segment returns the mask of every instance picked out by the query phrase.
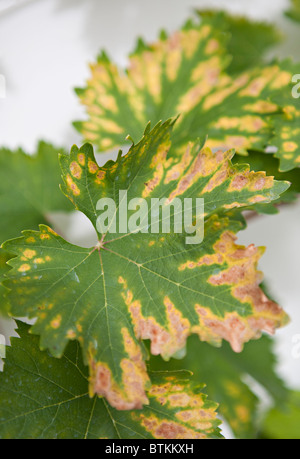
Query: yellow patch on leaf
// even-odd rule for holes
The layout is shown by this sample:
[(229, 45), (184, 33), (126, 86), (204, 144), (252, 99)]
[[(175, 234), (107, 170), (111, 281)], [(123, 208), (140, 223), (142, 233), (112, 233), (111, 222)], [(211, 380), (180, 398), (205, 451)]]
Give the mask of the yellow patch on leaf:
[(25, 257), (25, 258), (30, 259), (31, 259), (36, 255), (36, 251), (34, 250), (26, 249), (23, 253)]

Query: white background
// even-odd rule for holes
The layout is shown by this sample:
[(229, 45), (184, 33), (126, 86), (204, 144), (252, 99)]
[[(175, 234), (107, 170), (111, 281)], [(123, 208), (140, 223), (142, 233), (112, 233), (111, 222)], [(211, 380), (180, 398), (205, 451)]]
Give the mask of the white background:
[[(0, 99), (0, 144), (13, 148), (21, 145), (29, 152), (33, 152), (38, 139), (44, 139), (68, 148), (75, 143), (80, 143), (81, 139), (71, 125), (71, 121), (84, 118), (84, 112), (71, 88), (83, 85), (88, 76), (88, 62), (93, 60), (101, 48), (105, 48), (113, 59), (121, 65), (126, 65), (126, 55), (134, 46), (136, 37), (140, 35), (149, 40), (155, 39), (161, 27), (171, 31), (180, 26), (196, 7), (223, 7), (233, 12), (247, 15), (255, 19), (263, 19), (278, 23), (286, 35), (286, 43), (280, 47), (280, 55), (292, 55), (300, 60), (300, 51), (299, 47), (300, 29), (282, 15), (289, 2), (284, 0), (207, 0), (80, 0), (0, 0), (0, 73), (6, 77), (6, 99)], [(293, 357), (293, 336), (300, 334), (300, 203), (283, 209), (279, 215), (257, 218), (250, 222), (248, 229), (241, 234), (239, 241), (246, 244), (253, 243), (268, 246), (260, 266), (273, 295), (291, 316), (291, 324), (278, 332), (276, 337), (280, 372), (292, 387), (300, 389), (300, 360)], [(70, 241), (86, 243), (90, 228), (84, 218), (72, 217), (71, 222), (76, 222), (76, 228), (70, 232)]]

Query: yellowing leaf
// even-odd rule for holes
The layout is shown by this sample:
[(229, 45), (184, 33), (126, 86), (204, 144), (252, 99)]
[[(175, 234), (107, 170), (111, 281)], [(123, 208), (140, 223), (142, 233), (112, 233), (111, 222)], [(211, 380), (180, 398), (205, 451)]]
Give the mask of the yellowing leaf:
[[(134, 140), (140, 139), (146, 122), (156, 123), (169, 117), (180, 115), (172, 137), (175, 154), (182, 155), (188, 141), (194, 141), (199, 137), (208, 136), (207, 147), (226, 149), (235, 148), (238, 153), (245, 155), (250, 150), (265, 151), (266, 145), (278, 145), (276, 156), (282, 161), (280, 167), (282, 172), (300, 166), (299, 137), (299, 99), (294, 99), (291, 93), (293, 75), (298, 73), (296, 65), (289, 62), (275, 62), (262, 68), (251, 68), (241, 73), (236, 73), (239, 66), (233, 67), (234, 77), (224, 71), (230, 60), (229, 56), (231, 51), (238, 57), (237, 42), (242, 27), (237, 21), (227, 19), (237, 37), (229, 41), (228, 56), (224, 50), (228, 37), (224, 33), (220, 35), (219, 24), (222, 16), (211, 17), (208, 13), (200, 24), (189, 22), (183, 29), (168, 37), (164, 35), (156, 42), (150, 45), (140, 45), (130, 57), (128, 69), (125, 73), (120, 70), (103, 53), (91, 67), (92, 74), (85, 88), (76, 90), (87, 110), (88, 120), (73, 123), (86, 140), (96, 145), (100, 152), (123, 145), (129, 132)], [(246, 68), (241, 62), (240, 68)], [(250, 26), (250, 37), (253, 32)]]
[(278, 150), (274, 155), (280, 159), (280, 171), (288, 171), (296, 167), (300, 167), (300, 79), (299, 66), (288, 59), (280, 64), (281, 70), (276, 79), (277, 81), (276, 86), (278, 87), (276, 91), (270, 93), (271, 99), (283, 107), (283, 114), (273, 119), (274, 133), (274, 137), (271, 143), (276, 146)]
[(90, 399), (87, 392), (88, 378), (87, 369), (83, 364), (78, 343), (71, 343), (61, 359), (56, 359), (39, 350), (38, 338), (28, 335), (29, 326), (18, 322), (18, 332), (21, 338), (12, 338), (12, 347), (7, 348), (7, 357), (4, 369), (4, 373), (0, 373), (0, 439), (120, 439), (189, 439), (220, 438), (218, 426), (221, 422), (216, 419), (216, 404), (207, 400), (206, 396), (202, 393), (203, 386), (195, 385), (186, 378), (190, 375), (186, 372), (152, 373), (153, 384), (149, 392), (149, 405), (142, 410), (129, 412), (120, 412), (110, 407), (105, 401), (98, 398)]
[[(277, 404), (282, 406), (287, 401), (289, 393), (284, 384), (276, 374), (275, 367), (276, 359), (272, 351), (272, 339), (268, 336), (249, 342), (242, 352), (238, 354), (234, 353), (225, 342), (220, 350), (198, 341), (196, 336), (191, 336), (188, 341), (187, 354), (182, 360), (172, 359), (166, 363), (159, 357), (151, 357), (150, 368), (155, 371), (185, 368), (193, 373), (194, 382), (205, 380), (207, 384), (207, 392), (209, 397), (219, 403), (219, 413), (227, 421), (237, 438), (256, 438), (262, 422), (259, 405), (265, 398), (265, 392)], [(253, 379), (266, 390), (258, 398), (253, 391)]]
[[(130, 57), (130, 65), (126, 73), (120, 71), (109, 59), (104, 53), (98, 57), (97, 62), (91, 65), (92, 76), (86, 89), (76, 89), (81, 101), (87, 108), (90, 120), (75, 123), (76, 127), (81, 131), (85, 139), (97, 145), (101, 151), (123, 144), (128, 133), (136, 140), (140, 138), (143, 132), (145, 124), (150, 120), (154, 124), (159, 121), (183, 112), (189, 111), (196, 107), (201, 99), (212, 91), (218, 82), (223, 68), (228, 64), (229, 60), (224, 54), (223, 44), (226, 38), (216, 30), (212, 30), (212, 26), (205, 22), (200, 25), (189, 22), (183, 28), (170, 37), (164, 36), (157, 42), (149, 46), (140, 43), (136, 50)], [(207, 133), (206, 124), (201, 134)], [(196, 135), (187, 140), (196, 139)], [(200, 119), (198, 124), (202, 123)]]
[[(168, 121), (150, 130), (149, 125), (141, 141), (114, 162), (110, 161), (100, 168), (97, 164), (91, 146), (73, 147), (70, 155), (61, 155), (61, 164), (64, 182), (63, 189), (74, 205), (90, 219), (96, 230), (99, 243), (93, 248), (83, 248), (70, 244), (47, 227), (42, 225), (39, 232), (25, 231), (22, 237), (5, 243), (4, 248), (17, 256), (8, 262), (12, 266), (5, 284), (11, 290), (8, 296), (13, 316), (37, 318), (31, 332), (41, 335), (41, 347), (50, 349), (53, 355), (61, 357), (68, 341), (77, 338), (83, 347), (84, 362), (90, 366), (90, 393), (105, 396), (112, 406), (125, 410), (139, 408), (148, 403), (146, 391), (150, 384), (144, 360), (148, 356), (141, 340), (151, 340), (151, 353), (162, 355), (165, 359), (184, 352), (187, 337), (194, 332), (202, 340), (219, 346), (223, 339), (228, 340), (235, 351), (240, 352), (244, 343), (260, 336), (261, 331), (273, 332), (286, 322), (286, 315), (278, 305), (268, 299), (259, 287), (263, 276), (257, 269), (257, 263), (264, 250), (251, 245), (247, 248), (236, 244), (234, 235), (244, 226), (238, 220), (230, 219), (232, 209), (246, 207), (255, 202), (270, 202), (289, 187), (287, 183), (275, 181), (261, 172), (251, 172), (248, 167), (230, 163), (233, 151), (212, 153), (209, 149), (198, 144), (190, 145), (182, 158), (172, 154), (170, 139), (173, 121)], [(149, 227), (148, 212), (141, 219), (139, 231), (124, 231), (118, 226), (116, 232), (102, 231), (97, 226), (97, 205), (99, 198), (111, 198), (116, 204), (117, 221), (122, 212), (124, 197), (120, 192), (127, 191), (128, 202), (133, 198), (144, 197), (146, 204), (153, 198), (167, 198), (162, 204), (162, 211), (176, 198), (204, 198), (204, 242), (187, 245), (184, 233), (175, 232), (172, 226), (166, 233), (144, 231)], [(171, 206), (170, 215), (173, 222), (177, 209)], [(126, 224), (133, 215), (128, 211)], [(163, 212), (158, 218), (161, 225)]]
[[(252, 170), (265, 170), (267, 175), (274, 176), (278, 180), (289, 181), (291, 184), (290, 188), (277, 200), (268, 205), (264, 204), (257, 204), (254, 206), (256, 211), (261, 213), (272, 214), (278, 213), (278, 206), (282, 203), (291, 203), (297, 200), (300, 190), (300, 169), (296, 168), (292, 170), (284, 172), (279, 172), (279, 160), (270, 154), (266, 155), (265, 153), (252, 151), (247, 158), (247, 162), (250, 166)], [(233, 159), (233, 163), (239, 163), (241, 159), (237, 154)]]

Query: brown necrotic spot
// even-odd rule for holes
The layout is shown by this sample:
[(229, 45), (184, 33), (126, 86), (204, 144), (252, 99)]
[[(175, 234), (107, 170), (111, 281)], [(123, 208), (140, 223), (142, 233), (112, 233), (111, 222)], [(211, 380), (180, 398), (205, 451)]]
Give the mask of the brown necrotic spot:
[(68, 173), (66, 179), (67, 185), (71, 191), (72, 191), (73, 195), (77, 196), (80, 195), (80, 191), (78, 187), (74, 182), (70, 175)]
[(216, 52), (219, 49), (220, 45), (220, 43), (215, 39), (213, 38), (208, 41), (208, 42), (205, 49), (205, 54), (212, 54)]
[(178, 350), (182, 349), (185, 345), (187, 337), (190, 333), (190, 323), (187, 319), (183, 317), (180, 311), (176, 309), (174, 305), (168, 296), (164, 296), (164, 305), (166, 308), (166, 315), (168, 320), (169, 326), (169, 330), (174, 341), (174, 345)]
[(167, 184), (171, 182), (171, 181), (178, 180), (179, 178), (189, 165), (191, 163), (192, 157), (191, 152), (192, 144), (189, 144), (185, 150), (183, 154), (181, 159), (167, 171), (166, 176), (164, 183)]
[(53, 329), (58, 329), (60, 326), (61, 325), (62, 317), (61, 315), (57, 315), (51, 322), (50, 324)]
[(94, 161), (90, 160), (88, 162), (88, 169), (91, 174), (95, 174), (99, 169), (98, 165), (94, 162)]
[(165, 419), (160, 419), (154, 415), (147, 417), (143, 415), (133, 415), (134, 418), (138, 420), (147, 431), (151, 433), (154, 438), (159, 439), (199, 439), (206, 438), (206, 434), (202, 432), (198, 432), (195, 430), (186, 426), (186, 425)]
[(268, 199), (262, 195), (257, 195), (252, 197), (248, 199), (249, 203), (254, 204), (252, 203), (257, 203), (265, 201), (269, 200)]
[(168, 202), (170, 202), (177, 196), (181, 195), (194, 184), (196, 183), (199, 178), (207, 176), (211, 174), (228, 158), (229, 152), (225, 152), (219, 151), (214, 154), (209, 148), (203, 148), (199, 153), (194, 160), (192, 164), (186, 173), (181, 177), (177, 186), (175, 190), (171, 192), (168, 198)]
[(189, 394), (182, 392), (184, 393), (179, 393), (171, 394), (168, 396), (168, 400), (171, 406), (180, 407), (185, 407), (189, 405), (191, 398)]
[(143, 191), (142, 196), (144, 198), (148, 197), (153, 191), (161, 182), (163, 178), (164, 174), (164, 166), (168, 151), (170, 147), (170, 143), (168, 140), (167, 142), (159, 146), (157, 152), (154, 156), (152, 160), (150, 165), (150, 169), (154, 169), (153, 178), (145, 183), (145, 187)]
[(106, 363), (97, 362), (92, 358), (90, 361), (91, 376), (90, 377), (90, 391), (91, 395), (96, 394), (107, 398), (108, 402), (115, 408), (119, 410), (127, 410), (142, 409), (144, 404), (148, 404), (148, 400), (145, 391), (145, 387), (149, 382), (148, 376), (145, 370), (141, 371), (141, 368), (132, 361), (128, 359), (122, 359), (120, 364), (122, 371), (122, 386), (120, 387), (115, 381), (109, 368)]
[(48, 240), (50, 239), (50, 235), (46, 233), (41, 233), (40, 235), (40, 239), (43, 240)]
[(197, 333), (201, 340), (209, 341), (218, 345), (223, 338), (230, 343), (234, 351), (239, 352), (242, 350), (243, 344), (251, 339), (260, 337), (261, 331), (273, 333), (277, 327), (283, 325), (286, 321), (286, 316), (283, 310), (275, 303), (267, 298), (259, 286), (262, 280), (262, 273), (256, 269), (259, 258), (265, 249), (261, 248), (256, 248), (253, 244), (248, 247), (238, 246), (234, 243), (236, 237), (231, 233), (226, 231), (214, 245), (215, 252), (221, 254), (220, 260), (215, 258), (213, 262), (223, 264), (225, 268), (220, 272), (209, 277), (208, 282), (217, 287), (225, 285), (231, 286), (230, 294), (242, 303), (251, 304), (252, 312), (245, 316), (241, 316), (236, 312), (225, 313), (223, 317), (213, 314), (210, 309), (197, 304), (195, 305), (195, 309), (199, 317), (199, 326), (192, 327), (192, 332)]
[(229, 171), (228, 164), (224, 163), (221, 168), (221, 169), (217, 171), (209, 181), (208, 183), (203, 190), (203, 193), (210, 192), (220, 185), (225, 182), (229, 175)]
[(131, 315), (134, 327), (135, 335), (138, 339), (149, 339), (151, 342), (151, 353), (154, 355), (161, 355), (165, 358), (168, 358), (184, 347), (190, 328), (190, 323), (175, 307), (171, 301), (167, 296), (164, 298), (164, 302), (166, 318), (166, 322), (165, 326), (158, 323), (156, 319), (152, 316), (145, 317), (142, 312), (142, 308), (141, 304), (138, 300), (134, 300), (132, 292), (127, 287), (125, 282), (124, 287), (125, 290), (122, 295)]
[(246, 187), (248, 184), (249, 179), (248, 178), (245, 174), (239, 174), (235, 175), (228, 188), (228, 191), (233, 191), (237, 190), (239, 191)]
[(170, 338), (169, 334), (153, 317), (149, 317), (145, 318), (141, 311), (141, 304), (137, 301), (132, 301), (128, 304), (134, 326), (135, 334), (138, 338), (151, 340), (151, 353), (154, 355), (158, 355), (164, 353), (164, 351), (169, 342)]
[(70, 165), (70, 169), (72, 176), (76, 178), (76, 179), (80, 179), (82, 174), (82, 170), (80, 166), (77, 162), (73, 161)]
[(179, 266), (177, 270), (182, 271), (186, 269), (192, 269), (205, 265), (210, 266), (208, 265), (216, 264), (220, 264), (223, 262), (223, 258), (221, 254), (219, 253), (214, 253), (216, 254), (209, 255), (205, 255), (197, 260), (195, 261), (188, 261), (180, 265)]
[(173, 439), (182, 438), (186, 438), (187, 429), (180, 425), (172, 422), (169, 422), (165, 421), (167, 422), (162, 422), (157, 428), (155, 432), (155, 433), (158, 438)]
[(101, 170), (99, 170), (96, 175), (95, 182), (98, 184), (100, 184), (103, 180), (106, 174), (105, 171)]
[(121, 330), (121, 331), (123, 338), (124, 348), (129, 357), (131, 361), (135, 363), (136, 367), (140, 369), (141, 373), (144, 373), (146, 371), (146, 367), (141, 350), (140, 346), (136, 343), (134, 339), (130, 334), (128, 329), (124, 327)]
[(78, 161), (78, 163), (82, 166), (86, 165), (85, 164), (85, 155), (83, 153), (79, 153), (77, 157)]

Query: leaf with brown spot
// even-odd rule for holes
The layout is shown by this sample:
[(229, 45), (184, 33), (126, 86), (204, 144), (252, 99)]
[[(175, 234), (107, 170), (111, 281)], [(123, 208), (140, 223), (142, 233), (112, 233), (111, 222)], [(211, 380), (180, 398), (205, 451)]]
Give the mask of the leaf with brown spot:
[[(191, 110), (203, 96), (209, 94), (216, 85), (224, 68), (228, 64), (229, 60), (224, 51), (225, 36), (217, 30), (213, 30), (211, 25), (204, 21), (201, 25), (196, 21), (188, 21), (182, 29), (169, 36), (164, 33), (158, 41), (150, 45), (146, 45), (140, 40), (136, 49), (130, 57), (130, 64), (125, 74), (103, 53), (98, 57), (96, 63), (91, 64), (91, 76), (86, 88), (75, 89), (82, 103), (86, 106), (88, 114), (88, 120), (73, 123), (86, 140), (96, 145), (100, 151), (108, 150), (125, 143), (125, 137), (130, 133), (131, 137), (136, 141), (142, 136), (145, 124), (150, 120), (154, 125), (159, 121), (186, 111), (185, 107)], [(202, 134), (207, 134), (206, 122)], [(187, 140), (196, 139), (195, 135)], [(177, 129), (178, 136), (182, 130)], [(186, 134), (192, 134), (190, 129)]]
[[(168, 363), (164, 361), (159, 357), (151, 357), (150, 367), (153, 371), (186, 369), (193, 373), (193, 382), (206, 381), (208, 396), (219, 403), (219, 413), (227, 421), (237, 438), (255, 438), (260, 429), (262, 418), (259, 406), (265, 399), (266, 394), (277, 406), (283, 406), (288, 399), (289, 391), (276, 373), (276, 366), (277, 362), (273, 352), (274, 340), (268, 336), (264, 336), (260, 339), (249, 342), (242, 353), (237, 354), (232, 351), (227, 343), (223, 344), (222, 348), (218, 349), (198, 341), (196, 335), (188, 339), (187, 354), (182, 360), (171, 359)], [(253, 380), (265, 390), (258, 396), (253, 389)]]
[[(271, 31), (270, 26), (260, 24), (257, 29), (243, 20), (225, 15), (205, 12), (200, 23), (190, 21), (179, 31), (170, 36), (164, 35), (152, 45), (139, 45), (129, 59), (129, 66), (125, 73), (118, 69), (104, 53), (91, 67), (92, 75), (85, 88), (76, 90), (81, 101), (87, 108), (88, 119), (74, 123), (86, 141), (93, 143), (101, 152), (115, 148), (125, 143), (125, 139), (128, 134), (136, 141), (141, 137), (145, 123), (150, 121), (154, 124), (169, 117), (180, 115), (172, 137), (174, 148), (172, 153), (182, 156), (189, 141), (194, 141), (199, 137), (208, 136), (207, 146), (214, 149), (234, 149), (243, 156), (250, 150), (264, 151), (267, 146), (277, 146), (278, 150), (275, 156), (280, 159), (280, 171), (287, 171), (300, 166), (299, 137), (299, 99), (292, 98), (293, 75), (299, 74), (299, 65), (284, 61), (258, 67), (257, 57), (261, 52), (261, 43), (252, 60), (248, 58), (249, 44), (263, 36), (262, 42), (266, 44), (274, 42), (276, 33)], [(244, 36), (246, 29), (249, 35), (247, 44), (243, 45), (240, 37)], [(228, 69), (231, 54), (234, 59)], [(233, 34), (230, 39), (228, 29)]]
[[(279, 206), (282, 204), (288, 204), (296, 201), (300, 192), (300, 168), (296, 168), (289, 171), (281, 172), (279, 170), (279, 159), (270, 154), (267, 155), (262, 152), (255, 151), (251, 151), (247, 157), (247, 162), (250, 166), (251, 170), (264, 170), (268, 176), (273, 176), (277, 180), (289, 181), (291, 184), (290, 188), (282, 194), (278, 200), (273, 201), (269, 204), (257, 204), (250, 207), (254, 210), (260, 213), (271, 214), (275, 214), (279, 212)], [(238, 163), (242, 160), (238, 154), (233, 159), (233, 164)]]
[[(151, 352), (167, 359), (174, 355), (183, 353), (187, 337), (194, 332), (202, 340), (219, 346), (223, 339), (228, 340), (235, 351), (240, 352), (244, 343), (259, 336), (263, 330), (271, 333), (286, 322), (286, 315), (280, 307), (266, 297), (259, 287), (263, 276), (257, 269), (257, 264), (263, 252), (263, 248), (237, 246), (235, 234), (243, 227), (241, 221), (230, 219), (231, 209), (247, 207), (258, 199), (267, 203), (277, 198), (289, 185), (284, 182), (278, 182), (262, 173), (252, 173), (246, 165), (231, 165), (233, 151), (213, 153), (201, 144), (190, 145), (182, 158), (173, 155), (170, 137), (174, 121), (170, 120), (153, 128), (148, 126), (140, 142), (132, 146), (125, 156), (119, 155), (116, 162), (110, 161), (100, 168), (97, 164), (91, 146), (73, 147), (70, 155), (61, 155), (61, 165), (64, 182), (62, 189), (78, 209), (90, 219), (97, 233), (99, 243), (93, 248), (83, 248), (70, 244), (47, 227), (42, 225), (39, 232), (25, 231), (22, 237), (5, 243), (4, 248), (17, 256), (8, 262), (11, 266), (5, 286), (12, 290), (7, 295), (13, 316), (37, 318), (31, 332), (41, 335), (41, 347), (49, 349), (54, 356), (61, 357), (69, 339), (78, 339), (83, 349), (84, 362), (90, 367), (90, 393), (106, 397), (111, 405), (121, 410), (139, 409), (148, 402), (147, 390), (150, 384), (145, 363), (147, 356), (142, 340), (151, 340)], [(117, 222), (122, 211), (123, 191), (127, 190), (128, 203), (132, 198), (144, 197), (150, 211), (152, 198), (166, 198), (158, 215), (158, 233), (142, 231), (149, 225), (147, 212), (140, 222), (140, 231), (124, 233), (118, 225), (115, 233), (100, 230), (97, 226), (99, 198), (111, 198), (116, 204)], [(168, 204), (177, 197), (181, 203), (184, 198), (193, 197), (193, 209), (195, 213), (195, 198), (203, 198), (205, 203), (204, 241), (186, 245), (186, 234), (175, 232), (173, 226), (177, 210)], [(162, 218), (168, 209), (171, 217), (170, 231), (162, 233)], [(126, 225), (134, 213), (128, 211)]]
[[(0, 209), (1, 213), (0, 226), (0, 243), (7, 239), (17, 237), (25, 228), (36, 229), (40, 223), (51, 223), (51, 213), (59, 211), (69, 212), (72, 208), (68, 200), (59, 192), (60, 171), (58, 159), (58, 153), (65, 151), (61, 148), (56, 148), (42, 140), (38, 145), (36, 153), (32, 155), (27, 154), (21, 149), (14, 151), (4, 148), (0, 148)], [(8, 268), (6, 262), (12, 257), (1, 249), (0, 256), (0, 281)], [(0, 285), (0, 315), (7, 315), (8, 309), (7, 303), (3, 296), (5, 289)]]
[(188, 372), (153, 373), (153, 385), (149, 392), (149, 405), (142, 410), (122, 412), (110, 407), (105, 400), (96, 397), (88, 398), (88, 370), (83, 364), (78, 343), (74, 342), (69, 345), (61, 359), (55, 359), (45, 352), (40, 351), (37, 337), (28, 335), (29, 326), (18, 322), (18, 333), (22, 339), (12, 337), (12, 347), (7, 347), (7, 357), (5, 361), (4, 372), (0, 374), (0, 439), (97, 439), (101, 438), (114, 439), (167, 439), (220, 438), (219, 421), (216, 416), (216, 404), (207, 400), (207, 396), (202, 393), (203, 386), (196, 385), (187, 379), (191, 376)]
[(276, 157), (280, 159), (280, 166), (279, 170), (283, 172), (290, 171), (291, 169), (300, 167), (300, 83), (299, 64), (293, 62), (288, 59), (279, 64), (281, 70), (277, 77), (278, 81), (278, 87), (276, 91), (270, 91), (269, 96), (273, 101), (283, 107), (283, 113), (272, 119), (274, 130), (274, 136), (270, 144), (277, 147)]

